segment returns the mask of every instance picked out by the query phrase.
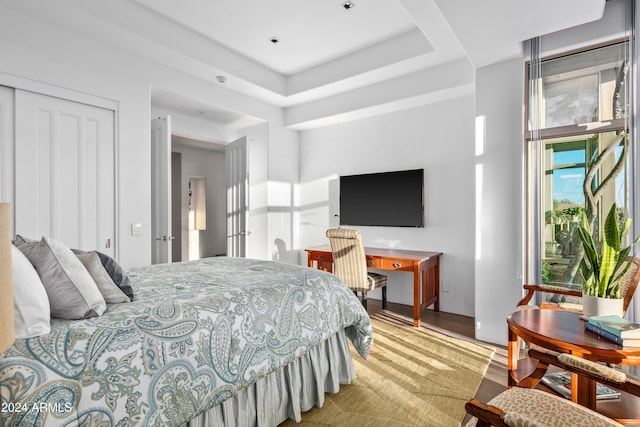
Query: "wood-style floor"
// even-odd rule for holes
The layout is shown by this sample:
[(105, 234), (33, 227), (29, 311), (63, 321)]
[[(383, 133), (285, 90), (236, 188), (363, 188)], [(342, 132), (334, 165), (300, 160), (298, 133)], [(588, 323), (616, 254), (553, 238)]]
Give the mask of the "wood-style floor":
[[(455, 314), (425, 310), (421, 317), (421, 327), (444, 333), (451, 336), (467, 339), (475, 340), (475, 325), (474, 318)], [(490, 343), (486, 343), (497, 349), (476, 395), (476, 399), (486, 402), (507, 388), (507, 348)], [(412, 319), (413, 315), (413, 307), (407, 305), (388, 303), (388, 312)], [(381, 300), (368, 299), (368, 312), (373, 315), (381, 310)], [(467, 421), (468, 415), (463, 424)]]

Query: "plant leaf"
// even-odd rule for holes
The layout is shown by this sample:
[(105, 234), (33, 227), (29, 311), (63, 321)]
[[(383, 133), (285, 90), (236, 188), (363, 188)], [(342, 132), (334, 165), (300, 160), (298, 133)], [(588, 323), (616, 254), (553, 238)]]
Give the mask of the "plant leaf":
[(603, 241), (613, 248), (616, 252), (620, 250), (621, 238), (620, 231), (617, 219), (617, 207), (614, 202), (605, 220), (604, 227), (604, 237)]
[(583, 292), (588, 295), (594, 295), (593, 288), (593, 272), (591, 268), (587, 264), (584, 258), (580, 261), (579, 270), (583, 278)]
[(617, 258), (618, 252), (615, 248), (608, 244), (605, 240), (602, 244), (602, 252), (599, 276), (599, 295), (608, 295), (610, 292), (609, 288), (613, 274), (615, 273), (615, 268), (617, 264)]

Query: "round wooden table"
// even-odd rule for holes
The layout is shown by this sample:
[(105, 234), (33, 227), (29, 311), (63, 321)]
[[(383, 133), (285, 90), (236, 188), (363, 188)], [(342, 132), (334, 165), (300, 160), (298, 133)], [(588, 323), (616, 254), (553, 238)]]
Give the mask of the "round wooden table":
[[(507, 319), (508, 327), (508, 386), (512, 386), (533, 372), (536, 362), (529, 359), (519, 359), (520, 351), (518, 338), (535, 345), (556, 352), (569, 353), (593, 361), (625, 365), (640, 365), (640, 347), (623, 347), (586, 330), (579, 314), (560, 310), (540, 309), (528, 309), (512, 313)], [(596, 401), (595, 381), (574, 374), (573, 379), (577, 385), (572, 400), (613, 418), (628, 422), (640, 419), (640, 398), (624, 393), (620, 401)]]

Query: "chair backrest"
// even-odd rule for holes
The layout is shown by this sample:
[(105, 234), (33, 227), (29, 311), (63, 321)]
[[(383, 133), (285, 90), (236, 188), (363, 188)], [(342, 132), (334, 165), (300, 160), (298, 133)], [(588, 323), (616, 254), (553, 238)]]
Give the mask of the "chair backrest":
[(343, 228), (327, 229), (326, 235), (328, 238), (331, 246), (333, 259), (333, 271), (350, 289), (361, 289), (366, 286), (367, 280), (367, 273), (366, 258), (361, 236), (360, 230)]
[[(553, 308), (553, 305), (564, 310), (577, 311), (582, 312), (582, 305), (579, 299), (582, 295), (582, 291), (576, 288), (569, 288), (561, 286), (545, 285), (533, 285), (525, 284), (523, 289), (527, 290), (527, 294), (518, 302), (517, 307), (526, 307), (532, 299), (535, 292), (542, 292), (554, 294), (568, 295), (577, 299), (575, 303), (565, 304), (543, 304), (540, 308)], [(623, 317), (628, 308), (640, 281), (640, 259), (635, 257), (628, 257), (626, 262), (619, 268), (622, 269), (629, 263), (631, 263), (631, 267), (620, 280), (620, 294), (623, 301)]]
[(640, 280), (640, 259), (634, 258), (629, 257), (629, 262), (633, 264), (620, 280), (620, 292), (623, 299), (623, 309), (625, 313), (629, 305), (637, 287)]

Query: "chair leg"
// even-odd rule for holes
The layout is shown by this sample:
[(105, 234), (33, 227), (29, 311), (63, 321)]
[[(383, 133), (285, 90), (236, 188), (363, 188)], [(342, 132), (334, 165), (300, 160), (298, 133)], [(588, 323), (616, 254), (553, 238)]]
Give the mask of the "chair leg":
[(387, 290), (386, 285), (382, 287), (382, 309), (385, 310), (387, 309)]
[(367, 293), (366, 291), (362, 291), (362, 304), (365, 309), (366, 311), (367, 309)]

